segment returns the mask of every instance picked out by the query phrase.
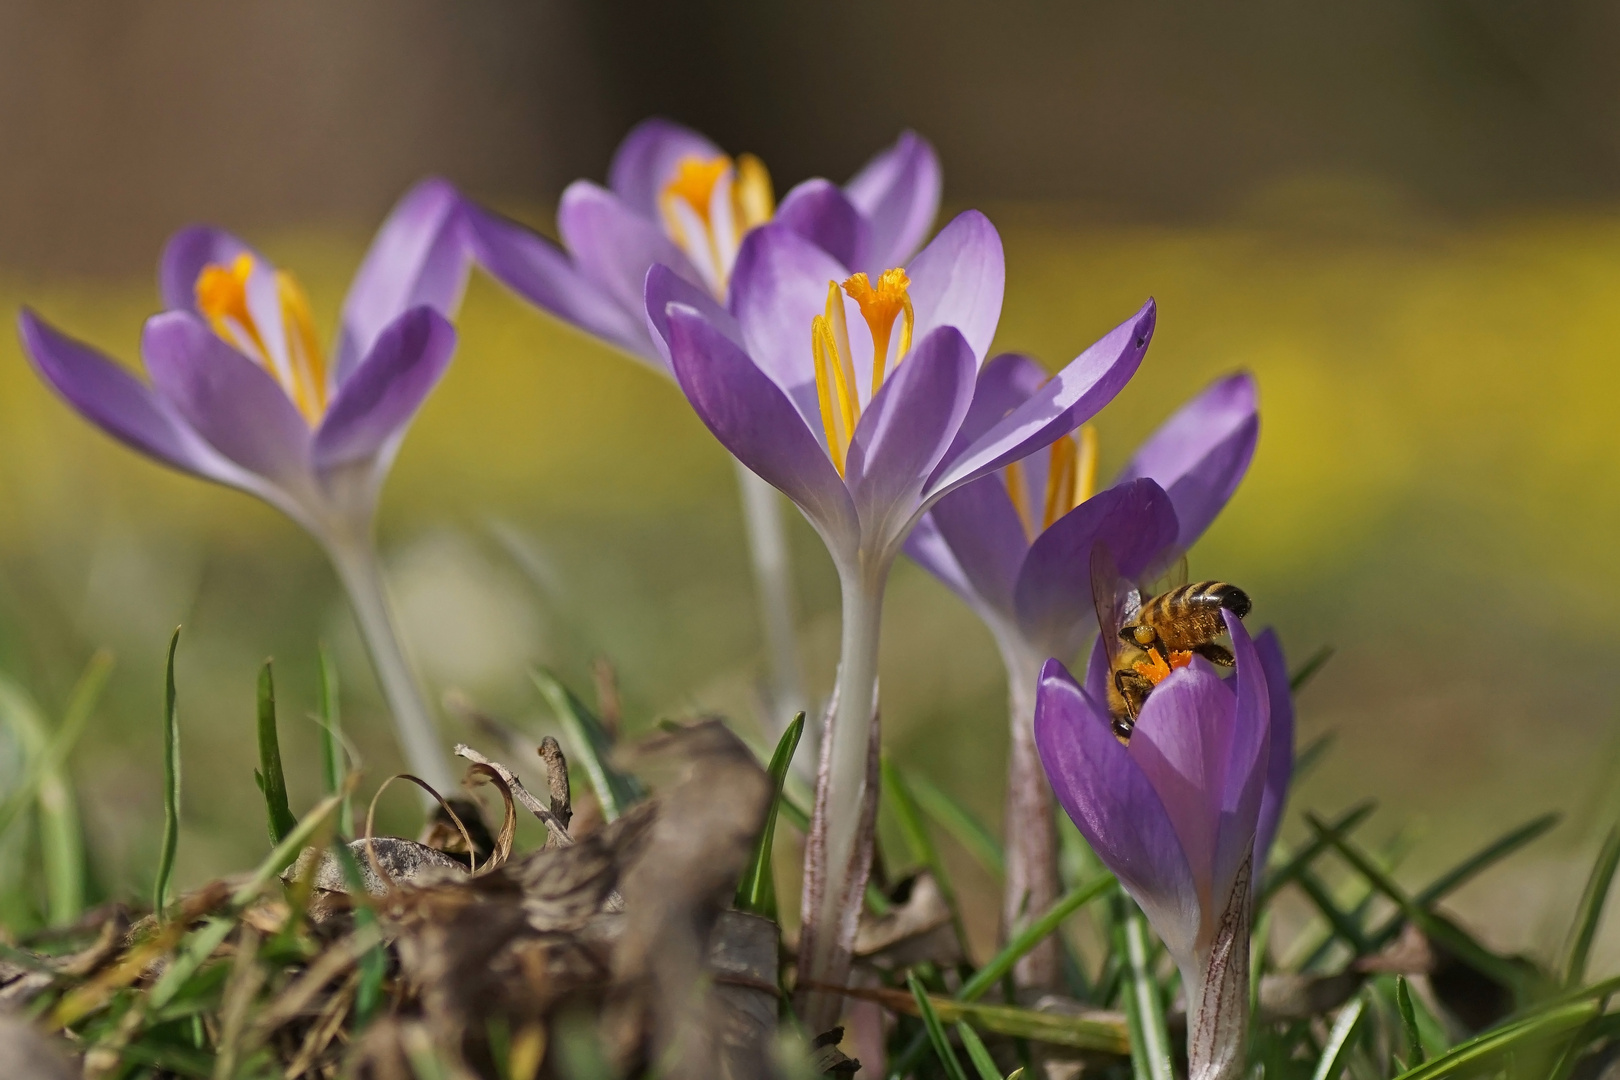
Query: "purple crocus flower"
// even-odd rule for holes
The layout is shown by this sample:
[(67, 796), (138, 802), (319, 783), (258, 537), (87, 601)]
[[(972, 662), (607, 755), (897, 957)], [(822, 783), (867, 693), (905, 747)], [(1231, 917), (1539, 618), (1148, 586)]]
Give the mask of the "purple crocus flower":
[(1236, 676), (1226, 681), (1200, 656), (1168, 675), (1147, 699), (1127, 745), (1113, 734), (1105, 698), (1099, 696), (1108, 675), (1103, 649), (1095, 649), (1086, 687), (1080, 687), (1060, 661), (1050, 659), (1041, 671), (1034, 726), (1039, 755), (1061, 804), (1092, 847), (1147, 916), (1179, 968), (1188, 1005), (1190, 1080), (1225, 1080), (1243, 1075), (1249, 1004), (1249, 947), (1258, 837), (1264, 805), (1281, 806), (1291, 754), (1279, 759), (1291, 736), (1272, 725), (1272, 702), (1280, 692), (1286, 701), (1287, 680), (1276, 645), (1251, 641), (1241, 621), (1229, 612), (1224, 615), (1234, 646)]
[[(748, 232), (769, 220), (794, 231), (829, 252), (841, 264), (875, 279), (880, 270), (904, 264), (923, 243), (937, 213), (941, 188), (940, 166), (931, 145), (908, 130), (841, 187), (822, 179), (806, 180), (776, 202), (769, 174), (759, 158), (746, 154), (733, 158), (700, 133), (657, 117), (635, 126), (613, 156), (606, 187), (581, 179), (569, 185), (560, 201), (556, 223), (564, 248), (507, 219), (473, 207), (469, 216), (478, 260), (492, 275), (529, 302), (630, 353), (666, 375), (673, 374), (645, 319), (643, 288), (650, 267), (659, 263), (721, 304), (726, 303), (739, 252)], [(782, 723), (806, 705), (798, 670), (790, 564), (780, 500), (758, 477), (739, 466), (738, 475), (760, 610), (772, 672), (774, 711)]]
[[(656, 267), (647, 278), (647, 318), (667, 350), (677, 380), (705, 424), (740, 462), (792, 499), (821, 536), (841, 577), (843, 633), (837, 686), (826, 721), (815, 813), (806, 855), (805, 920), (799, 967), (804, 984), (836, 983), (844, 978), (866, 875), (875, 784), (867, 778), (875, 747), (877, 651), (882, 592), (892, 563), (918, 519), (941, 498), (1065, 436), (1114, 397), (1135, 371), (1147, 347), (1156, 315), (1152, 302), (1085, 352), (1027, 399), (968, 429), (971, 416), (990, 417), (978, 398), (996, 390), (978, 376), (999, 317), (1005, 273), (999, 237), (986, 218), (972, 210), (953, 220), (907, 267), (885, 269), (875, 280), (846, 266), (790, 228), (774, 224), (756, 229), (740, 247), (726, 307), (667, 267)], [(807, 1024), (818, 1031), (836, 1019), (834, 999), (806, 1001)]]
[[(1009, 685), (1010, 756), (1005, 819), (1007, 866), (1002, 913), (1009, 933), (1051, 906), (1060, 892), (1051, 794), (1042, 775), (1033, 740), (1034, 694), (1041, 666), (1049, 656), (1072, 660), (1097, 629), (1088, 567), (1092, 545), (1104, 540), (1128, 576), (1174, 562), (1198, 539), (1232, 495), (1252, 458), (1258, 435), (1257, 393), (1252, 376), (1239, 372), (1214, 383), (1175, 414), (1141, 446), (1111, 487), (1093, 496), (1097, 454), (1095, 432), (1088, 426), (1051, 444), (1050, 452), (1013, 463), (944, 497), (911, 535), (906, 551), (966, 601), (990, 629), (1004, 661)], [(1048, 376), (1031, 357), (1008, 353), (987, 364), (965, 430), (993, 422), (1001, 413), (1036, 394)], [(1055, 941), (1032, 950), (1014, 972), (1020, 986), (1050, 987), (1058, 976)]]
[(326, 549), (349, 593), (412, 770), (442, 790), (450, 790), (451, 773), (395, 632), (375, 558), (372, 533), (377, 496), (411, 420), (448, 365), (457, 336), (448, 319), (460, 301), (470, 263), (459, 196), (449, 184), (430, 179), (401, 199), (374, 240), (343, 305), (340, 333), (329, 362), (315, 334), (306, 298), (298, 282), (234, 236), (213, 227), (190, 227), (172, 236), (162, 255), (158, 279), (167, 310), (147, 320), (140, 345), (149, 383), (24, 308), (18, 319), (24, 349), (43, 378), (78, 412), (126, 445), (174, 468), (254, 494), (295, 519)]

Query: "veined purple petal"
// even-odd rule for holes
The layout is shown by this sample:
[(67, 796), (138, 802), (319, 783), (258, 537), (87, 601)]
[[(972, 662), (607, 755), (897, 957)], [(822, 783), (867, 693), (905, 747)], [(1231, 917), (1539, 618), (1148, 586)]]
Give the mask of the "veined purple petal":
[(265, 370), (221, 340), (200, 318), (184, 311), (170, 311), (150, 318), (143, 329), (142, 354), (155, 389), (195, 432), (221, 454), (254, 474), (279, 482), (295, 482), (308, 477), (311, 431), (280, 385)]
[(859, 420), (847, 456), (845, 478), (865, 531), (889, 537), (912, 519), (923, 485), (952, 441), (972, 398), (977, 359), (957, 329), (944, 325), (915, 343), (900, 365), (891, 372)]
[(1000, 614), (1010, 616), (1013, 612), (1015, 585), (1029, 549), (1029, 541), (1001, 477), (992, 475), (962, 486), (937, 502), (928, 516), (978, 602)]
[(1257, 391), (1252, 375), (1238, 373), (1219, 380), (1181, 408), (1142, 445), (1120, 475), (1120, 481), (1150, 476), (1168, 491), (1182, 525), (1176, 548), (1184, 552), (1198, 539), (1229, 500), (1252, 459), (1258, 435)]
[(703, 283), (693, 266), (656, 221), (637, 214), (612, 192), (586, 181), (576, 181), (566, 189), (558, 206), (557, 221), (559, 234), (581, 272), (607, 292), (618, 305), (629, 310), (640, 310), (646, 273), (653, 264), (664, 264), (695, 284)]
[(936, 153), (926, 140), (909, 130), (902, 133), (894, 145), (875, 156), (844, 187), (851, 201), (872, 223), (871, 266), (859, 266), (870, 273), (905, 263), (924, 241), (938, 211), (942, 186), (941, 170)]
[(845, 266), (866, 269), (869, 263), (872, 229), (868, 220), (850, 201), (843, 190), (824, 179), (814, 178), (795, 186), (778, 205), (774, 220), (816, 244)]
[(446, 318), (431, 306), (409, 308), (380, 333), (370, 351), (336, 392), (314, 437), (313, 465), (324, 471), (383, 453), (398, 437), (446, 370), (455, 345), (456, 333)]
[(640, 307), (625, 309), (604, 288), (587, 278), (572, 261), (549, 241), (521, 225), (467, 203), (465, 210), (475, 256), (487, 272), (528, 302), (655, 365), (663, 367), (657, 348), (647, 335)]
[(1265, 786), (1258, 813), (1254, 849), (1254, 887), (1258, 888), (1285, 809), (1294, 765), (1294, 712), (1287, 665), (1280, 643), (1274, 631), (1268, 628), (1254, 640), (1255, 651), (1264, 672), (1269, 696), (1269, 736)]
[(89, 346), (58, 332), (26, 307), (18, 315), (18, 326), (25, 352), (46, 382), (79, 413), (123, 443), (172, 467), (224, 483), (240, 484), (241, 470), (223, 458), (185, 425), (172, 409), (147, 386), (122, 367)]
[(1199, 886), (1206, 911), (1221, 910), (1226, 896), (1214, 890), (1217, 841), (1235, 731), (1235, 695), (1205, 659), (1195, 656), (1187, 667), (1176, 669), (1157, 686), (1145, 702), (1131, 736), (1128, 751), (1161, 799)]
[(202, 270), (209, 265), (230, 266), (241, 253), (249, 253), (262, 262), (262, 257), (234, 235), (213, 226), (196, 225), (184, 228), (172, 235), (166, 244), (159, 261), (159, 280), (160, 292), (166, 309), (197, 312), (195, 292), (196, 281)]
[(960, 331), (977, 358), (984, 358), (993, 339), (1001, 311), (1005, 279), (1004, 255), (999, 235), (984, 214), (970, 209), (955, 217), (905, 268), (911, 281), (909, 292), (915, 314), (914, 336), (919, 339), (940, 325), (952, 325)]
[[(847, 269), (822, 249), (786, 227), (772, 223), (751, 231), (742, 243), (731, 279), (729, 307), (740, 324), (749, 357), (781, 387), (795, 389), (815, 382), (810, 330), (815, 316), (825, 313), (829, 282), (841, 282), (849, 276)], [(866, 330), (859, 317), (849, 319), (852, 339)], [(868, 377), (869, 365), (855, 361), (857, 376)]]
[(721, 330), (706, 322), (696, 310), (673, 303), (668, 310), (670, 356), (678, 383), (705, 425), (738, 460), (790, 498), (803, 511), (831, 546), (846, 546), (859, 537), (859, 524), (848, 490), (825, 451), (778, 386)]
[(1026, 354), (1004, 353), (992, 358), (981, 367), (977, 380), (973, 402), (958, 434), (958, 440), (963, 447), (982, 436), (993, 426), (1039, 391), (1048, 378), (1047, 372), (1039, 362)]
[(1151, 339), (1157, 307), (1151, 299), (1136, 316), (1114, 329), (1059, 372), (1036, 393), (964, 449), (952, 456), (931, 483), (926, 497), (933, 498), (1038, 450), (1078, 427), (1110, 401), (1129, 380), (1141, 362)]
[(708, 160), (722, 155), (723, 151), (701, 134), (667, 119), (653, 117), (638, 123), (620, 143), (609, 169), (609, 187), (635, 211), (648, 218), (656, 218), (658, 213), (658, 196), (684, 158), (692, 157)]
[(1066, 668), (1057, 660), (1046, 661), (1037, 691), (1035, 738), (1040, 757), (1058, 800), (1095, 852), (1147, 914), (1173, 956), (1190, 955), (1201, 925), (1198, 887), (1167, 808), (1130, 751), (1113, 737), (1107, 713), (1076, 684)]
[[(1091, 552), (1097, 542), (1105, 543), (1122, 573), (1132, 577), (1177, 537), (1177, 518), (1167, 495), (1153, 481), (1144, 479), (1106, 489), (1072, 510), (1041, 532), (1030, 546), (1016, 578), (1013, 595), (1018, 624), (1029, 641), (1039, 642), (1059, 656), (1071, 656), (1097, 627), (1090, 576)], [(987, 476), (941, 499), (934, 512), (970, 489), (998, 481)]]
[(693, 284), (662, 264), (655, 264), (647, 273), (645, 285), (645, 312), (648, 330), (655, 348), (655, 354), (667, 374), (673, 374), (669, 358), (668, 308), (672, 303), (696, 309), (703, 318), (742, 348), (742, 332), (734, 317), (717, 303), (707, 291)]
[[(1215, 885), (1221, 896), (1230, 891), (1245, 861), (1252, 856), (1269, 764), (1270, 716), (1270, 694), (1265, 671), (1245, 626), (1230, 610), (1222, 613), (1232, 640), (1237, 673), (1231, 684), (1236, 688), (1235, 730), (1221, 806), (1221, 819), (1215, 859)], [(1260, 873), (1259, 865), (1251, 865), (1251, 880)]]
[(412, 307), (427, 306), (452, 319), (460, 304), (469, 274), (471, 254), (462, 208), (465, 202), (459, 192), (444, 179), (432, 178), (419, 182), (399, 200), (379, 230), (352, 283), (343, 307), (335, 381), (341, 384), (369, 352), (385, 329)]

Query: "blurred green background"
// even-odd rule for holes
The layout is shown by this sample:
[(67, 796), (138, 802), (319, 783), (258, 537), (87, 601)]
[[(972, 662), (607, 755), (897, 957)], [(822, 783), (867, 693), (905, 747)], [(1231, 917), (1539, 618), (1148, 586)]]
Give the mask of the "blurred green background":
[[(766, 158), (781, 189), (816, 171), (840, 177), (909, 124), (941, 148), (949, 211), (979, 205), (1003, 230), (1008, 293), (997, 345), (1061, 363), (1155, 295), (1160, 327), (1142, 373), (1099, 420), (1106, 474), (1182, 400), (1234, 367), (1258, 373), (1264, 418), (1259, 453), (1238, 498), (1192, 555), (1192, 572), (1242, 583), (1297, 663), (1327, 644), (1339, 651), (1301, 698), (1301, 741), (1336, 731), (1334, 751), (1294, 796), (1297, 810), (1380, 799), (1371, 838), (1413, 829), (1412, 879), (1544, 809), (1567, 813), (1555, 834), (1462, 892), (1454, 906), (1499, 946), (1545, 949), (1575, 901), (1587, 854), (1615, 814), (1620, 750), (1620, 571), (1610, 553), (1620, 514), (1615, 358), (1620, 323), (1620, 165), (1610, 55), (1620, 24), (1599, 5), (1371, 4), (1352, 11), (1209, 13), (1191, 4), (972, 5), (840, 4), (816, 16), (714, 2), (649, 13), (631, 4), (411, 3), (77, 6), (30, 0), (0, 7), (0, 151), (0, 294), (133, 363), (141, 321), (158, 308), (151, 266), (166, 233), (198, 217), (237, 229), (302, 279), (327, 330), (373, 224), (412, 179), (436, 171), (543, 228), (567, 179), (602, 175), (615, 140), (640, 115), (665, 112)], [(458, 359), (408, 438), (383, 501), (382, 544), (410, 644), (435, 695), (452, 689), (537, 734), (551, 725), (525, 670), (544, 662), (583, 691), (598, 655), (617, 665), (630, 726), (713, 710), (758, 733), (759, 638), (730, 465), (671, 384), (477, 280), (464, 303)], [(249, 498), (161, 470), (95, 433), (39, 385), (10, 337), (0, 340), (0, 671), (28, 688), (53, 718), (96, 647), (118, 656), (109, 691), (69, 766), (90, 844), (91, 898), (145, 893), (161, 827), (159, 722), (163, 648), (184, 623), (178, 670), (186, 779), (178, 880), (183, 887), (248, 864), (265, 843), (252, 728), (256, 668), (274, 656), (295, 809), (319, 789), (313, 706), (317, 641), (339, 656), (347, 721), (373, 784), (399, 765), (369, 670), (331, 572), (298, 528)], [(906, 564), (889, 586), (882, 678), (886, 738), (896, 756), (998, 823), (1005, 752), (1005, 686), (989, 636), (945, 590)], [(835, 577), (813, 533), (793, 520), (804, 666), (816, 694), (830, 689), (838, 635)], [(37, 889), (32, 851), (15, 835), (5, 850), (14, 928)], [(993, 883), (953, 848), (980, 942), (994, 936)], [(388, 795), (387, 823), (414, 829), (410, 797)]]

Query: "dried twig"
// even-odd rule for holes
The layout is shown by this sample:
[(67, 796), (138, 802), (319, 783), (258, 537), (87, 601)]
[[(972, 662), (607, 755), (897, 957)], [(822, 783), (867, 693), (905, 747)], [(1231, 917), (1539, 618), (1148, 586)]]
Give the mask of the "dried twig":
[(453, 751), (456, 755), (474, 763), (485, 766), (496, 772), (508, 786), (514, 798), (546, 825), (552, 842), (558, 846), (571, 846), (573, 841), (565, 826), (554, 813), (525, 788), (516, 775), (506, 766), (490, 759), (465, 744), (458, 744)]

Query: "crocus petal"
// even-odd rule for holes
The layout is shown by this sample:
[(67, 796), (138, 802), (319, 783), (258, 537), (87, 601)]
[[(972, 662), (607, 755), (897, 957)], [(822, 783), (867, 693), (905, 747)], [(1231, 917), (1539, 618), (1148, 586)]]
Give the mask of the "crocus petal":
[(941, 325), (954, 325), (963, 335), (976, 357), (984, 358), (993, 339), (1001, 311), (1005, 279), (1004, 255), (999, 235), (984, 214), (970, 209), (952, 220), (906, 267), (911, 283), (909, 291), (915, 314), (915, 335), (919, 338)]
[(923, 485), (954, 438), (971, 400), (978, 361), (962, 335), (954, 327), (943, 326), (917, 342), (881, 387), (858, 422), (849, 450), (844, 476), (867, 534), (891, 538), (911, 522)]
[(576, 181), (564, 191), (557, 214), (558, 232), (580, 270), (627, 310), (640, 310), (647, 271), (654, 264), (665, 264), (695, 284), (703, 282), (689, 261), (656, 221), (637, 214), (612, 192), (586, 181)]
[(927, 495), (931, 499), (1025, 456), (1077, 428), (1110, 401), (1129, 380), (1141, 362), (1151, 338), (1156, 316), (1156, 306), (1151, 299), (1138, 313), (1093, 345), (1058, 373), (1035, 394), (954, 456), (931, 482)]
[(241, 253), (248, 253), (260, 258), (249, 246), (230, 233), (211, 226), (196, 225), (183, 228), (170, 237), (159, 259), (159, 288), (165, 307), (172, 310), (196, 311), (195, 284), (202, 270), (209, 265), (230, 266)]
[(722, 331), (705, 321), (696, 310), (673, 303), (668, 311), (670, 353), (676, 379), (701, 419), (720, 442), (747, 467), (788, 496), (802, 510), (835, 552), (843, 553), (859, 535), (858, 521), (847, 488), (825, 451), (779, 387)]
[(1114, 738), (1106, 712), (1078, 686), (1059, 660), (1047, 660), (1038, 685), (1034, 730), (1040, 759), (1060, 803), (1094, 851), (1146, 913), (1172, 955), (1190, 955), (1200, 927), (1199, 897), (1192, 870), (1166, 807), (1127, 748)]
[(143, 329), (142, 355), (156, 391), (216, 450), (247, 470), (280, 483), (295, 484), (308, 476), (310, 430), (284, 391), (266, 371), (221, 340), (197, 317), (185, 311), (170, 311), (150, 318)]
[(1182, 525), (1176, 548), (1185, 552), (1202, 534), (1231, 497), (1252, 459), (1258, 436), (1257, 392), (1252, 375), (1240, 373), (1219, 380), (1185, 405), (1156, 431), (1140, 448), (1119, 476), (1121, 480), (1152, 477), (1169, 493)]
[(24, 350), (43, 378), (76, 410), (100, 428), (131, 447), (177, 469), (236, 486), (248, 486), (246, 474), (207, 445), (147, 385), (90, 346), (62, 334), (25, 307), (19, 314), (18, 323)]
[[(1017, 575), (1013, 596), (1018, 623), (1026, 637), (1060, 656), (1072, 655), (1096, 626), (1090, 571), (1093, 546), (1104, 542), (1123, 575), (1133, 576), (1175, 539), (1179, 525), (1167, 494), (1149, 479), (1115, 486), (1093, 496), (1043, 530), (1030, 546)], [(987, 476), (947, 496), (935, 507), (935, 514), (965, 492), (997, 481)]]
[(1216, 890), (1229, 890), (1246, 862), (1250, 864), (1269, 763), (1270, 715), (1270, 693), (1265, 672), (1249, 635), (1241, 620), (1230, 611), (1222, 612), (1232, 642), (1237, 674), (1232, 682), (1236, 690), (1235, 729), (1220, 808), (1221, 813), (1214, 871)]
[(1195, 656), (1189, 666), (1176, 670), (1158, 684), (1145, 703), (1130, 738), (1129, 753), (1161, 798), (1205, 901), (1215, 909), (1224, 905), (1225, 895), (1213, 891), (1217, 836), (1220, 820), (1220, 804), (1226, 789), (1226, 770), (1234, 737), (1236, 696), (1204, 658)]
[(382, 331), (369, 352), (337, 391), (314, 438), (313, 463), (317, 469), (327, 470), (391, 450), (448, 365), (457, 335), (448, 320), (431, 306), (420, 306), (404, 312)]
[(462, 299), (468, 276), (471, 255), (462, 210), (464, 199), (446, 180), (431, 178), (416, 184), (396, 205), (379, 230), (354, 279), (343, 306), (336, 375), (337, 383), (345, 380), (386, 329), (411, 307), (428, 306), (448, 318), (453, 317)]
[(546, 239), (515, 222), (468, 204), (464, 209), (478, 263), (497, 280), (530, 303), (653, 364), (663, 367), (653, 342), (648, 337), (639, 307), (626, 309), (600, 285), (586, 277), (569, 258)]
[[(772, 223), (751, 231), (741, 245), (730, 286), (730, 308), (740, 324), (749, 356), (782, 388), (795, 388), (815, 384), (811, 336), (812, 320), (825, 311), (829, 282), (840, 282), (849, 276), (847, 269), (821, 248), (786, 227)], [(849, 320), (852, 339), (865, 330), (859, 317)], [(863, 365), (856, 363), (857, 374), (863, 374)]]
[(969, 584), (978, 601), (1003, 617), (1012, 614), (1015, 585), (1029, 549), (1029, 541), (1001, 477), (987, 476), (954, 491), (936, 503), (927, 517), (953, 556), (953, 563)]
[(983, 435), (1013, 410), (1037, 393), (1048, 377), (1045, 368), (1032, 357), (1024, 354), (1004, 353), (992, 358), (982, 366), (977, 378), (973, 402), (953, 444), (953, 452), (966, 447)]
[(871, 225), (840, 188), (824, 179), (814, 178), (799, 184), (786, 195), (778, 207), (774, 220), (821, 247), (846, 267), (867, 269), (871, 244)]
[(912, 529), (905, 542), (904, 550), (907, 555), (954, 592), (969, 605), (982, 613), (987, 610), (976, 589), (937, 527), (931, 514), (922, 517)]
[(704, 136), (686, 127), (662, 118), (649, 118), (636, 125), (626, 136), (616, 151), (608, 173), (610, 188), (636, 212), (648, 218), (656, 218), (658, 211), (658, 197), (682, 160), (689, 157), (708, 160), (721, 156), (723, 151)]
[(859, 267), (871, 271), (903, 264), (922, 243), (938, 211), (942, 185), (941, 168), (932, 145), (912, 131), (904, 131), (894, 145), (874, 157), (844, 187), (851, 201), (872, 223), (872, 265)]
[(693, 284), (662, 264), (656, 264), (648, 271), (644, 287), (646, 324), (655, 349), (655, 355), (667, 374), (673, 374), (669, 358), (668, 308), (672, 304), (693, 308), (708, 322), (742, 348), (742, 333), (734, 317), (717, 303), (707, 291)]
[(1258, 889), (1285, 808), (1294, 765), (1294, 712), (1287, 665), (1280, 643), (1274, 631), (1268, 628), (1255, 639), (1254, 648), (1264, 673), (1269, 696), (1269, 738), (1265, 785), (1259, 809), (1254, 845), (1254, 887)]

